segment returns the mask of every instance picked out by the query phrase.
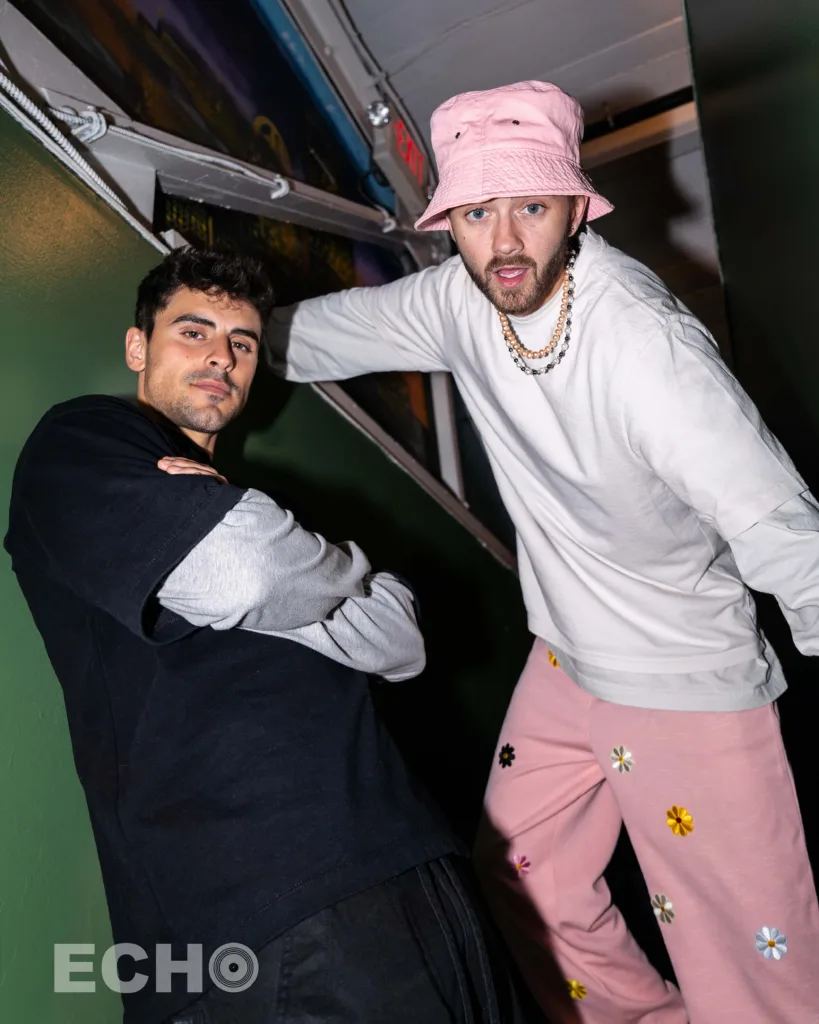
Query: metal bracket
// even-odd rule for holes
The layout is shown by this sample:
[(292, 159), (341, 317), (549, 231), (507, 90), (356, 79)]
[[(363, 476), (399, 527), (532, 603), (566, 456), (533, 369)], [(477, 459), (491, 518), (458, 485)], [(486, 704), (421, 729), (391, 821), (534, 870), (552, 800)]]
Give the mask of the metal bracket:
[[(428, 183), (432, 178), (427, 151), (400, 99), (390, 87), (385, 74), (364, 46), (342, 5), (334, 0), (282, 0), (285, 6), (323, 68), (326, 76), (347, 107), (362, 133), (370, 141), (374, 160), (410, 217), (415, 221), (427, 206)], [(382, 127), (374, 128), (367, 116), (368, 105), (384, 100), (392, 110), (391, 121)]]

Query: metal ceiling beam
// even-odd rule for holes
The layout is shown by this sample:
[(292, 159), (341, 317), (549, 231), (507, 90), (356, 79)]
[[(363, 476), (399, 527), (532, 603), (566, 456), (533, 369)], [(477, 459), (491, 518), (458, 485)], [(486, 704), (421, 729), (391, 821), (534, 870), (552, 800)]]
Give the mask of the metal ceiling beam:
[[(390, 84), (387, 76), (367, 49), (355, 27), (337, 0), (281, 0), (324, 69), (325, 73), (372, 147), (374, 160), (395, 193), (401, 205), (413, 221), (420, 216), (427, 204), (434, 176), (426, 148), (400, 97)], [(367, 106), (379, 100), (386, 101), (392, 110), (391, 121), (382, 127), (373, 127), (367, 116)]]
[[(220, 154), (145, 125), (132, 122), (121, 116), (111, 117), (112, 124), (130, 129), (127, 136), (110, 131), (90, 145), (90, 153), (116, 178), (121, 178), (121, 168), (129, 165), (138, 173), (156, 178), (164, 192), (177, 197), (296, 224), (403, 251), (409, 243), (418, 243), (417, 233), (398, 224), (381, 210), (357, 203), (247, 163), (230, 158), (236, 169), (204, 162), (197, 156), (226, 158)], [(138, 204), (146, 218), (152, 215), (152, 201), (144, 196)], [(250, 178), (240, 171), (243, 166), (254, 175)], [(126, 189), (134, 196), (133, 179)]]

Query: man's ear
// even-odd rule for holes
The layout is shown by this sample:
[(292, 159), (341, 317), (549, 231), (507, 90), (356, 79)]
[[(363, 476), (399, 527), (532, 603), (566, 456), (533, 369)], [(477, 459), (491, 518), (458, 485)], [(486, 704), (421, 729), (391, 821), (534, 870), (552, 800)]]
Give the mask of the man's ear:
[(447, 212), (446, 217), (448, 228), (449, 233), (452, 240), (455, 241), (455, 235), (452, 223), (451, 216)]
[(126, 365), (133, 371), (138, 373), (144, 370), (146, 359), (146, 350), (147, 340), (144, 333), (135, 327), (130, 327), (126, 333), (125, 342), (125, 355)]
[(589, 198), (586, 196), (574, 196), (574, 208), (571, 223), (571, 235), (574, 236), (580, 229), (585, 222), (589, 204)]

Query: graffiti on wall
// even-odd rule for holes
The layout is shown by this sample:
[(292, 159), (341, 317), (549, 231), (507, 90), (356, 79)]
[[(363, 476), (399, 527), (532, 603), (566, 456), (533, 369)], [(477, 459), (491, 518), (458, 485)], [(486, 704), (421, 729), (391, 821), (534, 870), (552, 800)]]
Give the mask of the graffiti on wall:
[(134, 120), (357, 201), (362, 201), (360, 175), (338, 141), (331, 121), (315, 104), (307, 87), (293, 69), (277, 37), (267, 27), (252, 0), (206, 3), (197, 0), (15, 0), (15, 5)]

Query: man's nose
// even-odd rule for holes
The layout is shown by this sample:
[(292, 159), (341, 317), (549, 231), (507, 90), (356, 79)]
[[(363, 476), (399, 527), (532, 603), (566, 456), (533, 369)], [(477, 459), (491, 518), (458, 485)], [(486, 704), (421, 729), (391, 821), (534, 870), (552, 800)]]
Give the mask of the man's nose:
[(497, 219), (493, 240), (493, 252), (498, 255), (508, 256), (519, 252), (523, 249), (524, 245), (517, 229), (517, 225), (511, 216), (502, 216)]
[(210, 365), (227, 371), (234, 368), (236, 364), (236, 356), (230, 339), (226, 337), (222, 338), (216, 337), (213, 346), (207, 360)]

